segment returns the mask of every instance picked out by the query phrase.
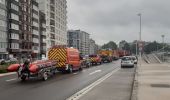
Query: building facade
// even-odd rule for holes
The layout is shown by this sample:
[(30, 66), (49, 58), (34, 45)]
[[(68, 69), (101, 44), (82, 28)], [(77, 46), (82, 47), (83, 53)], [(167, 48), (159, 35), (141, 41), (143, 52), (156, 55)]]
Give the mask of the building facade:
[(40, 38), (40, 55), (42, 59), (44, 57), (45, 59), (46, 55), (46, 22), (45, 13), (44, 13), (40, 11), (39, 12), (39, 20), (40, 32), (39, 30)]
[(86, 32), (79, 30), (69, 30), (67, 34), (68, 38), (67, 36), (68, 40), (68, 45), (69, 47), (73, 47), (78, 49), (82, 55), (88, 55), (89, 53), (89, 45), (90, 41), (89, 37), (90, 35)]
[(8, 22), (7, 26), (8, 40), (8, 47), (7, 47), (9, 54), (8, 56), (19, 56), (21, 51), (20, 52), (21, 44), (21, 40), (20, 40), (22, 37), (21, 32), (23, 31), (20, 31), (19, 24), (19, 19), (20, 21), (19, 17), (20, 13), (19, 15), (20, 8), (19, 10), (19, 1), (17, 0), (6, 0), (7, 2), (7, 21), (8, 19), (7, 23)]
[(46, 43), (47, 51), (51, 46), (56, 45), (67, 45), (67, 1), (65, 0), (39, 0), (39, 7), (41, 11), (45, 13), (46, 21)]
[(8, 54), (7, 48), (8, 44), (8, 41), (7, 36), (8, 38), (7, 33), (7, 10), (6, 6), (7, 4), (6, 0), (0, 0), (0, 59), (6, 59)]
[(39, 38), (40, 40), (39, 31), (39, 13), (38, 2), (35, 0), (6, 0), (7, 2), (7, 19), (8, 41), (8, 48), (9, 56), (14, 57), (28, 57), (28, 55), (32, 55), (33, 58), (37, 58), (39, 56), (40, 50), (40, 43)]
[(96, 54), (95, 47), (96, 45), (94, 40), (92, 39), (90, 39), (89, 48), (89, 54)]
[(39, 30), (40, 32), (39, 25), (39, 9), (38, 2), (35, 1), (37, 0), (31, 0), (31, 2), (32, 6), (31, 4), (32, 12), (32, 56), (34, 56), (34, 58), (39, 58), (40, 56), (40, 37)]

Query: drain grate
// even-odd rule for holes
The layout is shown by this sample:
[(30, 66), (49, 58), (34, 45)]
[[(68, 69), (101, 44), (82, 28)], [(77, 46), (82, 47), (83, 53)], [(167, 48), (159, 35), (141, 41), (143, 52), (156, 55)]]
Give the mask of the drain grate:
[(170, 85), (168, 84), (151, 84), (151, 87), (164, 88), (170, 88)]

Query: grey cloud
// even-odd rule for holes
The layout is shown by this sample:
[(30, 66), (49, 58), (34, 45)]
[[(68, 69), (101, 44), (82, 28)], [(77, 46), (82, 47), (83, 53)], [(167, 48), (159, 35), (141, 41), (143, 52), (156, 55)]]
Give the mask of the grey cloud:
[(132, 41), (138, 39), (139, 29), (139, 18), (137, 15), (140, 11), (142, 14), (142, 36), (143, 40), (149, 41), (153, 41), (156, 40), (161, 41), (161, 34), (165, 34), (166, 36), (167, 42), (170, 42), (169, 37), (170, 39), (170, 10), (169, 12), (170, 6), (169, 7), (170, 1), (166, 0), (68, 0), (68, 28), (71, 29), (80, 29), (88, 32), (92, 35), (90, 36), (95, 39), (97, 43), (102, 44), (107, 42), (111, 40), (118, 42), (122, 40)]

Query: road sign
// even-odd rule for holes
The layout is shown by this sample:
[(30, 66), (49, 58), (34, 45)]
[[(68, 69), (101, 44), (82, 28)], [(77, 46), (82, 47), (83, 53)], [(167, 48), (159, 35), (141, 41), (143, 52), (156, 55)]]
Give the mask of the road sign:
[(143, 42), (139, 42), (139, 51), (142, 51), (143, 49)]

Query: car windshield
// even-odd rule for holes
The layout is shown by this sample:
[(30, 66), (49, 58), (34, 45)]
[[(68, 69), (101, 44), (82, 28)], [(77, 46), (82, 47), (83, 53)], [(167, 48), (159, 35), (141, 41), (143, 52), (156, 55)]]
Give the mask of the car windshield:
[(132, 60), (136, 60), (136, 57), (132, 57)]
[(132, 60), (130, 57), (123, 57), (122, 60), (125, 61)]

